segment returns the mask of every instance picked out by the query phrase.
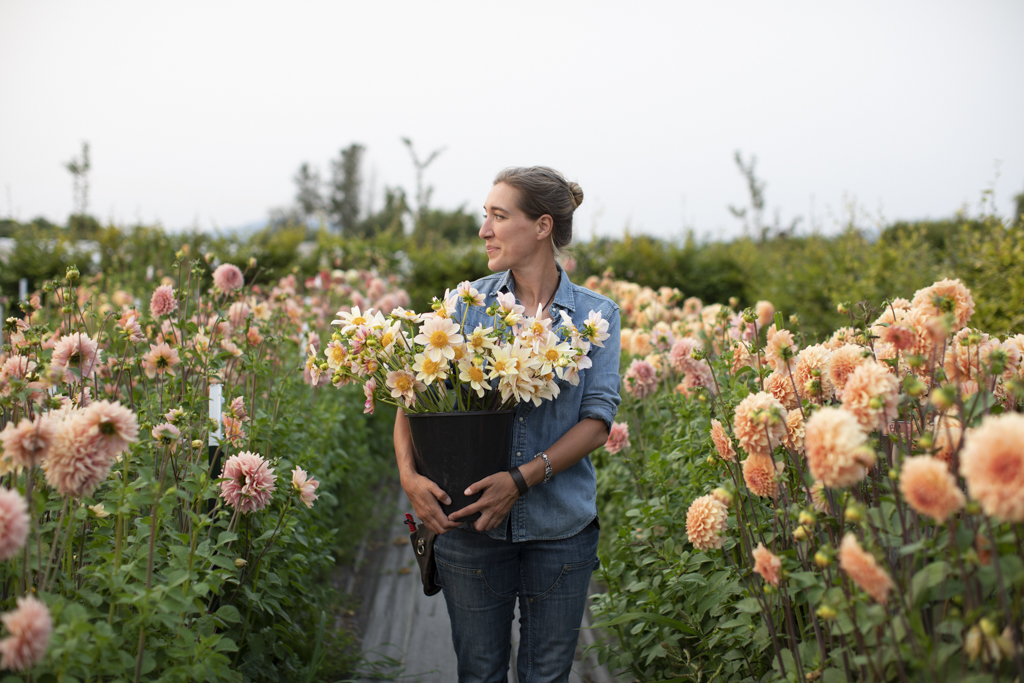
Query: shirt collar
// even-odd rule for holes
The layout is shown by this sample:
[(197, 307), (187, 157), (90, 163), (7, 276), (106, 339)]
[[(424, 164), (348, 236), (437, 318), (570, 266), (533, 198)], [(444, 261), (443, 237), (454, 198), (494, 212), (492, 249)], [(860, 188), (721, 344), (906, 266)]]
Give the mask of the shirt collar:
[[(575, 299), (572, 288), (572, 284), (569, 278), (560, 265), (556, 261), (556, 267), (559, 273), (559, 284), (553, 300), (553, 305), (556, 305), (571, 312), (575, 312)], [(504, 272), (498, 283), (498, 292), (514, 292), (512, 271), (509, 270)]]

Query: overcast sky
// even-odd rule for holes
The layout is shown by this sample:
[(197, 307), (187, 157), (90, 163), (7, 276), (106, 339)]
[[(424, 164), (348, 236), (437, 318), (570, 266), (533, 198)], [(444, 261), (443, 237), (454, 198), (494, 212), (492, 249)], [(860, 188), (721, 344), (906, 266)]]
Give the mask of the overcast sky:
[(976, 211), (983, 191), (994, 186), (998, 212), (1010, 214), (1014, 195), (1024, 190), (1024, 2), (615, 2), (380, 2), (49, 2), (2, 0), (0, 12), (0, 215), (64, 222), (72, 207), (71, 178), (61, 164), (77, 154), (84, 139), (92, 145), (91, 214), (122, 224), (159, 221), (168, 228), (229, 228), (264, 219), (270, 207), (287, 205), (295, 195), (291, 177), (304, 160), (326, 169), (340, 148), (356, 141), (367, 146), (366, 171), (380, 192), (386, 184), (414, 189), (414, 172), (400, 136), (411, 137), (422, 154), (443, 146), (447, 149), (428, 170), (435, 205), (480, 207), (496, 171), (507, 165), (550, 164), (581, 184), (586, 198), (576, 217), (577, 236), (621, 235), (624, 229), (674, 237), (690, 226), (702, 237), (729, 238), (741, 229), (726, 207), (747, 202), (746, 188), (732, 158), (736, 150), (756, 155), (769, 209), (831, 230), (854, 203), (865, 215), (862, 225), (882, 220), (946, 217), (965, 205)]

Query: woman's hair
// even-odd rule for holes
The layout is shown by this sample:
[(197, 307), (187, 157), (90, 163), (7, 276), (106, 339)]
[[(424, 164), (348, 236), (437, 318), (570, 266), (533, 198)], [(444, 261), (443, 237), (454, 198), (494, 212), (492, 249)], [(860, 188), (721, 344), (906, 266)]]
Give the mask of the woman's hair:
[(518, 206), (531, 220), (535, 220), (546, 214), (551, 216), (553, 221), (552, 242), (556, 257), (560, 256), (564, 247), (568, 246), (572, 239), (572, 225), (573, 213), (583, 200), (583, 191), (577, 183), (568, 181), (556, 170), (542, 166), (512, 167), (502, 170), (494, 180), (494, 184), (504, 183), (518, 190)]

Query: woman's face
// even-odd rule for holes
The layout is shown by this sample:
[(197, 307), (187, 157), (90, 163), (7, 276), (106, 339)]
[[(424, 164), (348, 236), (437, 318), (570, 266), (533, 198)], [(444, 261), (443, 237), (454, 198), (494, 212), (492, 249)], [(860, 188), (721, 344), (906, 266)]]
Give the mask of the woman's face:
[(518, 190), (504, 183), (497, 183), (491, 189), (485, 201), (485, 211), (483, 223), (478, 234), (485, 242), (488, 259), (488, 268), (494, 272), (516, 268), (541, 254), (545, 244), (549, 243), (550, 228), (545, 229), (545, 219), (550, 220), (546, 215), (536, 220), (529, 219), (518, 207)]

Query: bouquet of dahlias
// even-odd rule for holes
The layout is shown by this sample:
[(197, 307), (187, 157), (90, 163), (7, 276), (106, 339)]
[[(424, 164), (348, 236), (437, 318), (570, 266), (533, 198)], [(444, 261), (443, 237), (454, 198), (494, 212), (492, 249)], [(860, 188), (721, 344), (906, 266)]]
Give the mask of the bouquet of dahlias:
[[(560, 395), (559, 379), (577, 386), (580, 371), (592, 365), (587, 352), (608, 338), (608, 324), (599, 312), (591, 311), (582, 329), (578, 329), (563, 311), (562, 324), (552, 329), (553, 320), (524, 316), (525, 310), (510, 293), (503, 293), (485, 310), (491, 324), (464, 329), (469, 308), (484, 305), (484, 297), (467, 282), (462, 282), (454, 292), (447, 291), (442, 299), (434, 298), (432, 312), (420, 314), (397, 307), (388, 316), (372, 309), (361, 311), (358, 306), (340, 312), (332, 324), (337, 327), (321, 358), (311, 345), (306, 367), (316, 381), (322, 373), (329, 373), (336, 388), (355, 380), (363, 384), (366, 397), (365, 413), (372, 413), (377, 402), (399, 406), (411, 413), (461, 412), (508, 409), (523, 401), (533, 401), (537, 406)], [(454, 318), (459, 300), (465, 305), (460, 320)]]

